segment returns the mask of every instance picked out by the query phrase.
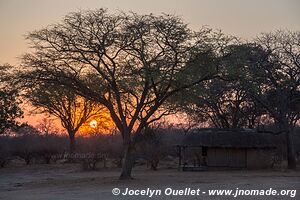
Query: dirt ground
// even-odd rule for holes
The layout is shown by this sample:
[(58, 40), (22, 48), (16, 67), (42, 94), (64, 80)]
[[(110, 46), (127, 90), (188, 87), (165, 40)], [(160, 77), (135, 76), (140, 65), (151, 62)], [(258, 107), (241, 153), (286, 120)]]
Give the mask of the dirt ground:
[(119, 181), (118, 177), (121, 169), (110, 169), (95, 171), (82, 171), (78, 165), (64, 164), (53, 164), (49, 165), (33, 165), (24, 167), (15, 167), (0, 169), (0, 200), (57, 200), (55, 199), (72, 200), (83, 199), (85, 200), (136, 199), (263, 199), (300, 199), (300, 193), (294, 197), (286, 196), (239, 196), (235, 198), (232, 196), (211, 196), (204, 194), (197, 196), (185, 195), (187, 196), (168, 196), (163, 193), (152, 197), (144, 195), (135, 196), (121, 195), (114, 196), (112, 193), (112, 188), (119, 188), (121, 193), (125, 192), (126, 188), (130, 189), (139, 190), (150, 188), (164, 191), (166, 188), (179, 189), (191, 188), (192, 189), (199, 189), (206, 192), (210, 189), (259, 189), (259, 190), (272, 188), (278, 190), (287, 189), (300, 191), (300, 175), (299, 171), (250, 171), (216, 171), (194, 172), (182, 172), (175, 169), (160, 169), (154, 172), (144, 168), (135, 168), (133, 171), (134, 180), (126, 181)]

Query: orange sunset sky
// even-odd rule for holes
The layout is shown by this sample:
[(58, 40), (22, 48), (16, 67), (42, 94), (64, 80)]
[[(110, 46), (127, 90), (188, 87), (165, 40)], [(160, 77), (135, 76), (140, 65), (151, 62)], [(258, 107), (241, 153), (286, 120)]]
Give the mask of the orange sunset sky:
[[(28, 50), (28, 45), (23, 35), (38, 28), (39, 29), (53, 23), (59, 22), (67, 13), (83, 9), (108, 8), (111, 13), (117, 10), (128, 11), (132, 11), (143, 14), (150, 13), (158, 14), (163, 13), (168, 13), (181, 16), (185, 22), (189, 23), (190, 27), (195, 30), (200, 28), (204, 25), (223, 30), (227, 34), (232, 34), (243, 39), (251, 39), (261, 32), (267, 32), (279, 29), (300, 30), (300, 0), (172, 0), (73, 0), (0, 0), (0, 64), (8, 63), (16, 66), (20, 63), (18, 57)], [(34, 116), (29, 117), (27, 114), (24, 120), (35, 125), (38, 119)]]

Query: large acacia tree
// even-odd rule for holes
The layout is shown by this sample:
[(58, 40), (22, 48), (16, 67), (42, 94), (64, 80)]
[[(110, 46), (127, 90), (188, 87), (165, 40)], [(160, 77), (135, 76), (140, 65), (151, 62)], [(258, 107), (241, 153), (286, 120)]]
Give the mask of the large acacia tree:
[(72, 13), (66, 16), (62, 22), (31, 33), (26, 37), (32, 44), (33, 52), (24, 55), (22, 69), (24, 78), (34, 79), (37, 83), (44, 82), (60, 85), (80, 95), (104, 105), (109, 111), (116, 126), (121, 133), (123, 138), (124, 152), (121, 179), (131, 178), (132, 162), (132, 153), (136, 135), (140, 134), (142, 129), (150, 123), (169, 113), (169, 110), (164, 107), (168, 98), (179, 91), (211, 78), (216, 74), (217, 67), (213, 63), (201, 62), (197, 65), (189, 65), (193, 60), (196, 54), (200, 52), (211, 52), (204, 55), (214, 58), (212, 41), (221, 40), (218, 33), (214, 33), (210, 30), (205, 28), (198, 32), (191, 31), (181, 19), (175, 16), (165, 15), (156, 16), (152, 15), (140, 15), (133, 13), (121, 13), (111, 14), (103, 9), (92, 11)]

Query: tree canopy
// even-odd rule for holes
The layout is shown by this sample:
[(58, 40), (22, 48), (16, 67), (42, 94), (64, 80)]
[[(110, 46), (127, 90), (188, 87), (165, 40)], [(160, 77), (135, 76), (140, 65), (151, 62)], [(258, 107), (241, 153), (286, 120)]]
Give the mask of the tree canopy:
[(185, 89), (209, 79), (217, 74), (217, 62), (213, 62), (218, 55), (217, 48), (221, 49), (222, 45), (226, 45), (226, 37), (220, 33), (204, 28), (197, 32), (191, 31), (180, 18), (170, 15), (141, 15), (134, 13), (121, 13), (111, 14), (104, 9), (100, 9), (95, 11), (77, 12), (67, 15), (62, 22), (31, 33), (26, 37), (32, 44), (33, 52), (24, 55), (22, 69), (23, 78), (33, 80), (37, 83), (57, 84), (67, 88), (77, 94), (101, 104), (108, 109), (115, 124), (123, 136), (125, 149), (123, 171), (121, 177), (126, 178), (130, 177), (131, 169), (130, 151), (134, 142), (133, 134), (137, 135), (148, 124), (169, 113), (169, 110), (162, 108), (166, 105), (166, 100), (179, 91)]
[(8, 74), (7, 70), (12, 66), (7, 65), (3, 65), (1, 66), (0, 67), (0, 134), (4, 133), (5, 130), (11, 128), (16, 128), (18, 124), (19, 123), (15, 120), (23, 116), (23, 113), (19, 105), (20, 105), (21, 101), (18, 98), (18, 92), (15, 88), (8, 87), (7, 80), (8, 82)]

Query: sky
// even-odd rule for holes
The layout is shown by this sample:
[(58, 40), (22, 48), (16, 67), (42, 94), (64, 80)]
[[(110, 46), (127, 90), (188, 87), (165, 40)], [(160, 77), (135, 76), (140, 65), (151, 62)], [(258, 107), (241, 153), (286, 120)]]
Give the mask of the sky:
[(115, 12), (119, 10), (126, 11), (133, 11), (142, 14), (155, 13), (153, 14), (167, 13), (181, 16), (190, 27), (195, 30), (200, 29), (202, 26), (207, 25), (213, 28), (220, 29), (225, 33), (230, 34), (246, 39), (250, 39), (262, 32), (267, 32), (279, 29), (300, 30), (300, 0), (172, 0), (73, 0), (0, 0), (0, 64), (8, 63), (14, 65), (18, 65), (20, 56), (28, 50), (28, 44), (24, 37), (25, 34), (31, 31), (39, 29), (53, 23), (59, 22), (63, 17), (70, 12), (87, 9), (106, 8), (111, 12)]
[[(234, 35), (246, 39), (251, 39), (260, 33), (272, 31), (279, 29), (300, 30), (300, 0), (172, 0), (74, 0), (0, 0), (0, 64), (6, 63), (17, 66), (20, 62), (19, 57), (27, 51), (29, 52), (28, 43), (25, 39), (25, 34), (31, 31), (40, 29), (50, 24), (57, 23), (68, 13), (81, 10), (101, 8), (107, 8), (110, 12), (125, 11), (131, 11), (142, 14), (158, 14), (165, 13), (179, 15), (194, 30), (200, 29), (203, 26), (208, 26), (215, 29), (221, 29), (224, 33)], [(26, 115), (25, 121), (37, 122), (36, 117)]]

